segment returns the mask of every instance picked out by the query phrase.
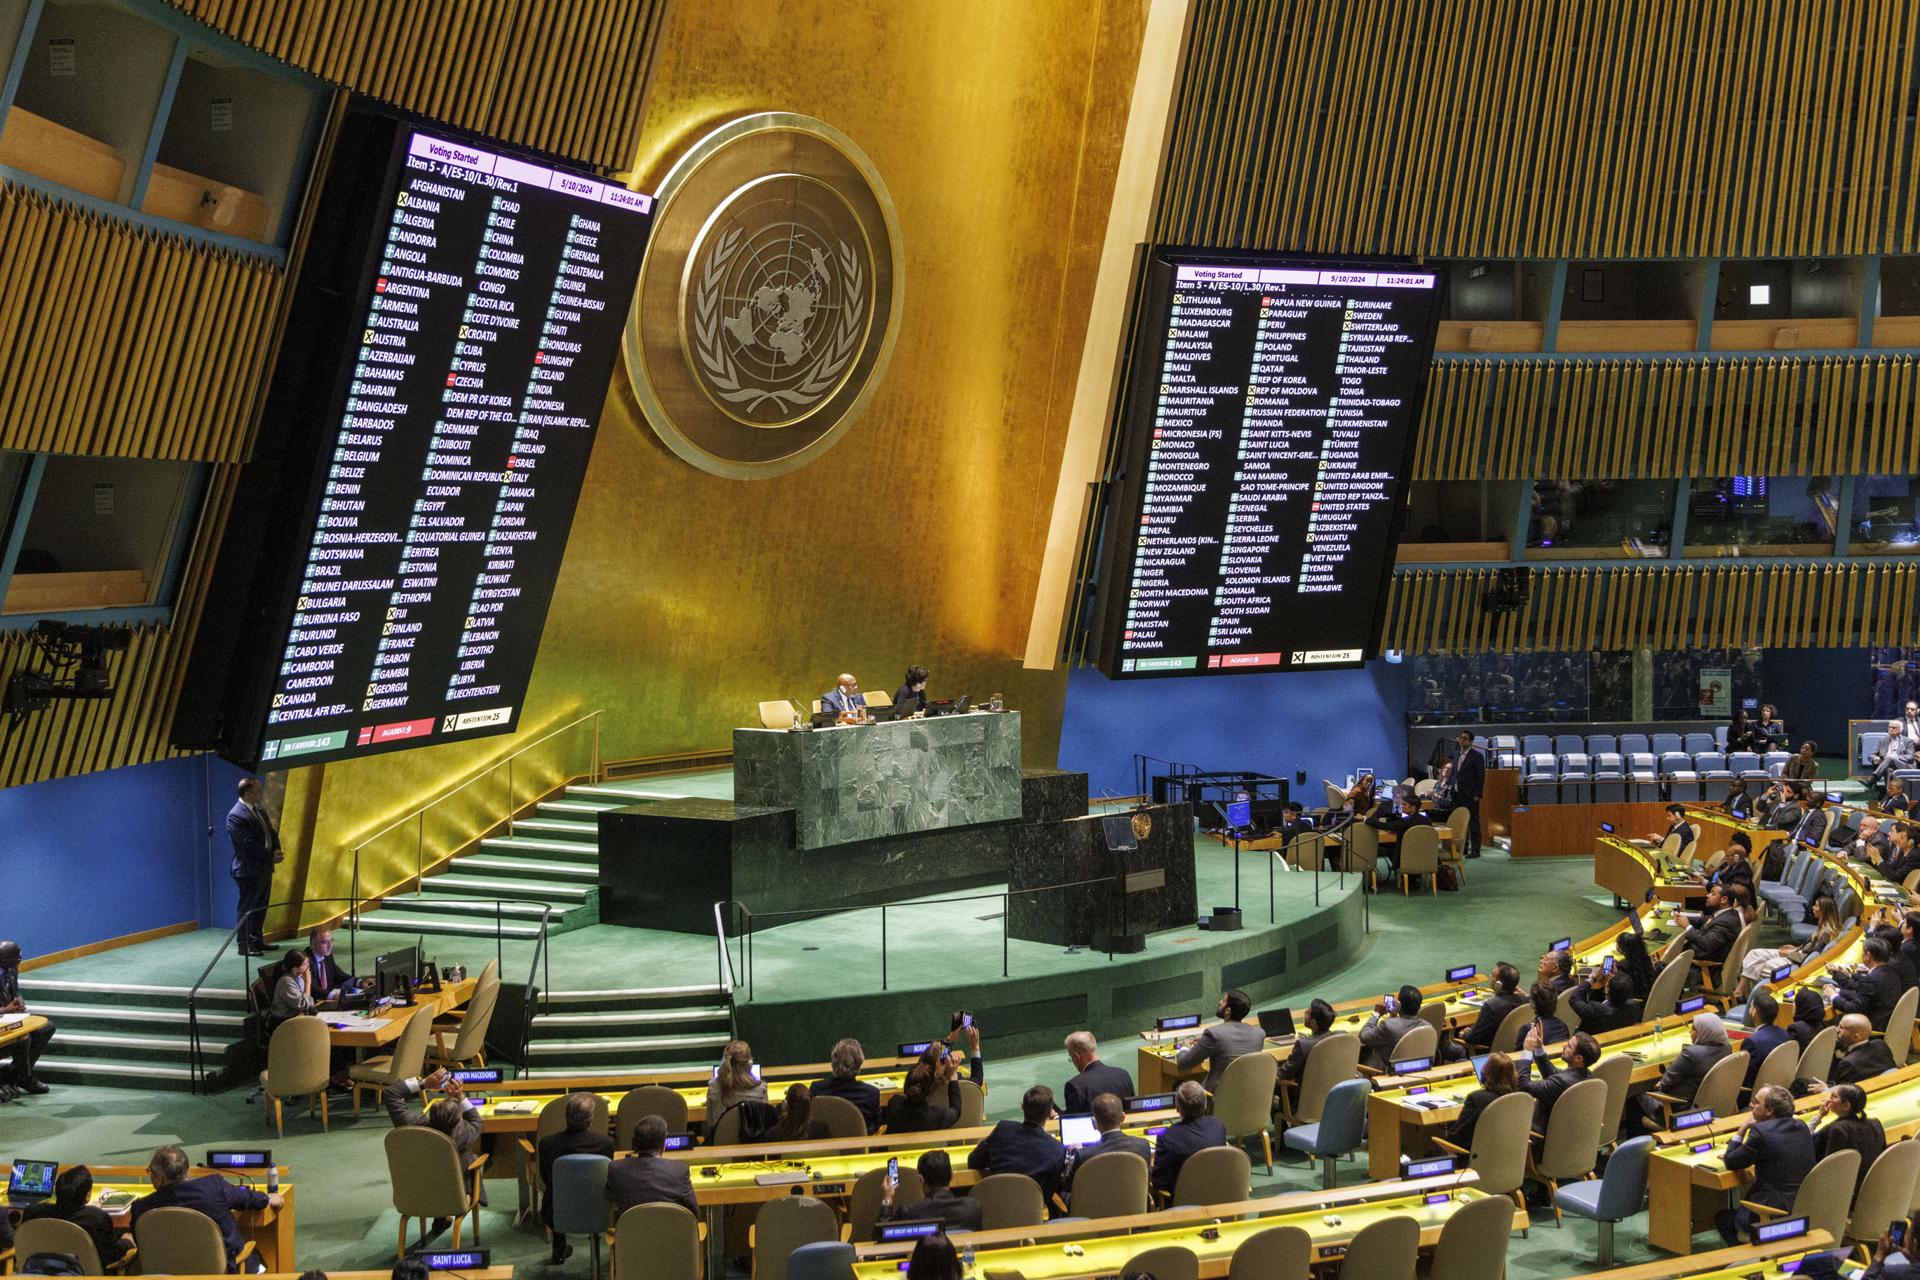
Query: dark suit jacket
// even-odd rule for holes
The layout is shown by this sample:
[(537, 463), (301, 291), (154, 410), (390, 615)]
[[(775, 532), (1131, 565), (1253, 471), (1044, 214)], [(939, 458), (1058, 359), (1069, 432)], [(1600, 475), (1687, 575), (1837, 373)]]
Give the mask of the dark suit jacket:
[(1815, 1132), (1815, 1163), (1836, 1151), (1851, 1149), (1859, 1151), (1861, 1159), (1856, 1179), (1856, 1195), (1872, 1164), (1885, 1149), (1886, 1141), (1882, 1122), (1870, 1117), (1848, 1116), (1830, 1122)]
[(1595, 999), (1592, 987), (1586, 987), (1570, 1001), (1571, 1009), (1579, 1017), (1581, 1029), (1593, 1035), (1637, 1024), (1641, 1019), (1641, 1004), (1638, 1000), (1615, 1003), (1610, 999)]
[(977, 1231), (983, 1228), (983, 1206), (969, 1197), (956, 1195), (950, 1187), (941, 1187), (926, 1198), (910, 1205), (883, 1205), (879, 1217), (881, 1221), (904, 1220), (922, 1221), (933, 1220), (941, 1222), (947, 1231)]
[(280, 847), (278, 835), (269, 816), (263, 830), (252, 809), (243, 801), (237, 801), (227, 813), (226, 826), (232, 848), (231, 873), (237, 877), (271, 876), (273, 867), (273, 857)]
[(968, 1166), (990, 1174), (1019, 1173), (1032, 1178), (1039, 1184), (1044, 1197), (1050, 1199), (1059, 1189), (1065, 1162), (1065, 1152), (1059, 1141), (1043, 1128), (1014, 1120), (1003, 1120), (969, 1153)]
[(1585, 1068), (1565, 1067), (1543, 1078), (1526, 1082), (1520, 1089), (1535, 1099), (1535, 1129), (1545, 1133), (1553, 1106), (1567, 1089), (1591, 1077), (1591, 1072)]
[(1713, 915), (1710, 919), (1687, 930), (1684, 945), (1693, 950), (1695, 960), (1720, 961), (1724, 958), (1743, 925), (1739, 912), (1730, 906)]
[(1832, 1007), (1840, 1013), (1862, 1013), (1869, 1017), (1875, 1030), (1885, 1030), (1888, 1019), (1904, 988), (1897, 969), (1891, 963), (1870, 970), (1842, 983), (1842, 989), (1833, 998)]
[(268, 1207), (268, 1198), (264, 1193), (229, 1182), (217, 1173), (188, 1178), (152, 1192), (134, 1201), (131, 1207), (131, 1221), (135, 1226), (146, 1212), (158, 1207), (183, 1207), (199, 1212), (213, 1221), (219, 1229), (227, 1252), (229, 1272), (234, 1269), (234, 1262), (245, 1243), (234, 1216), (235, 1210), (259, 1210)]
[(660, 1202), (679, 1204), (699, 1219), (700, 1210), (693, 1190), (688, 1166), (683, 1162), (654, 1155), (631, 1155), (614, 1161), (609, 1170), (606, 1189), (616, 1222), (620, 1214), (636, 1205)]
[(606, 1134), (590, 1130), (572, 1131), (563, 1129), (540, 1140), (537, 1149), (537, 1158), (543, 1184), (547, 1189), (541, 1208), (541, 1221), (551, 1227), (552, 1215), (552, 1181), (554, 1165), (561, 1156), (577, 1154), (598, 1155), (610, 1158), (614, 1155), (613, 1141)]
[(111, 1266), (124, 1256), (129, 1246), (103, 1210), (90, 1205), (82, 1206), (70, 1214), (61, 1212), (55, 1200), (47, 1200), (28, 1206), (21, 1215), (23, 1221), (39, 1218), (52, 1218), (72, 1222), (88, 1233), (104, 1266)]
[(1096, 1060), (1064, 1084), (1064, 1112), (1091, 1111), (1093, 1099), (1101, 1093), (1112, 1093), (1123, 1101), (1135, 1093), (1131, 1075), (1124, 1069)]
[(1099, 1145), (1078, 1149), (1071, 1157), (1063, 1174), (1062, 1185), (1066, 1189), (1071, 1187), (1076, 1170), (1102, 1155), (1115, 1152), (1129, 1152), (1140, 1157), (1151, 1173), (1153, 1158), (1152, 1146), (1144, 1139), (1115, 1130), (1102, 1133)]
[(1175, 1187), (1181, 1167), (1190, 1156), (1203, 1149), (1226, 1145), (1227, 1138), (1223, 1122), (1210, 1115), (1204, 1115), (1193, 1121), (1179, 1121), (1167, 1127), (1157, 1140), (1151, 1175), (1153, 1187), (1170, 1195)]
[(1728, 1045), (1689, 1043), (1663, 1072), (1655, 1088), (1658, 1092), (1691, 1101), (1711, 1067), (1731, 1052)]
[(1788, 1043), (1792, 1038), (1786, 1029), (1775, 1023), (1769, 1023), (1754, 1030), (1748, 1037), (1742, 1047), (1749, 1053), (1750, 1058), (1745, 1085), (1750, 1090), (1766, 1057), (1781, 1044)]
[(822, 711), (838, 715), (854, 709), (864, 709), (867, 705), (864, 694), (855, 694), (848, 698), (837, 686), (821, 696)]
[(849, 1102), (859, 1109), (865, 1120), (870, 1134), (878, 1128), (881, 1108), (880, 1092), (876, 1086), (858, 1079), (829, 1076), (813, 1083), (809, 1090), (815, 1096), (837, 1097)]
[(1836, 1054), (1830, 1071), (1829, 1080), (1830, 1084), (1857, 1083), (1895, 1069), (1894, 1059), (1882, 1038), (1868, 1038), (1841, 1054)]
[(1500, 1024), (1513, 1009), (1526, 1005), (1528, 1001), (1524, 995), (1495, 992), (1484, 1001), (1474, 1022), (1461, 1037), (1463, 1043), (1477, 1047), (1491, 1049), (1497, 1047), (1492, 1044), (1494, 1035)]
[(1315, 1047), (1332, 1032), (1298, 1035), (1288, 1057), (1282, 1061), (1278, 1069), (1278, 1079), (1297, 1082), (1302, 1079), (1310, 1056)]
[(1471, 747), (1457, 755), (1451, 777), (1456, 800), (1463, 804), (1474, 803), (1478, 801), (1484, 789), (1485, 777), (1485, 755), (1476, 747)]
[(902, 1092), (889, 1099), (883, 1111), (883, 1120), (889, 1133), (921, 1132), (952, 1127), (958, 1120), (962, 1102), (958, 1083), (949, 1081), (944, 1095), (936, 1082), (933, 1092), (924, 1103), (915, 1104)]
[(354, 977), (330, 955), (323, 959), (314, 955), (309, 947), (307, 952), (314, 979), (312, 987), (316, 1000), (324, 998), (327, 994), (337, 989), (345, 989), (354, 981)]
[(1744, 1141), (1735, 1139), (1726, 1149), (1724, 1163), (1729, 1170), (1754, 1169), (1756, 1178), (1743, 1195), (1744, 1199), (1778, 1208), (1790, 1207), (1802, 1181), (1816, 1162), (1814, 1137), (1804, 1123), (1792, 1117), (1773, 1117), (1749, 1126)]
[(1458, 1146), (1469, 1147), (1480, 1115), (1494, 1101), (1503, 1095), (1481, 1087), (1469, 1094), (1463, 1105), (1461, 1114), (1448, 1128), (1445, 1136), (1448, 1141)]

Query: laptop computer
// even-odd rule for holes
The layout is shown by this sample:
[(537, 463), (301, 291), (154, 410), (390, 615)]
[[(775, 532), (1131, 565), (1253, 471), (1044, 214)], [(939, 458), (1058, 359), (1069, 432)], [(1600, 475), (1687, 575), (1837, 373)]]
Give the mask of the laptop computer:
[(49, 1199), (54, 1193), (59, 1164), (55, 1161), (16, 1159), (13, 1163), (8, 1192), (10, 1202), (17, 1205)]
[(1291, 1037), (1296, 1034), (1295, 1024), (1290, 1008), (1282, 1008), (1260, 1011), (1257, 1015), (1260, 1027), (1266, 1036), (1277, 1039)]

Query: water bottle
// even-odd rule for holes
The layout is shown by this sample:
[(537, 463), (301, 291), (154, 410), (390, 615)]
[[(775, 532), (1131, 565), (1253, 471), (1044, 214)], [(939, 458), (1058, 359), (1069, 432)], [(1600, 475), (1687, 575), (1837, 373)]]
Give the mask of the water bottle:
[(1658, 1044), (1661, 1038), (1663, 1027), (1663, 1020), (1657, 1017), (1654, 1021), (1654, 1043)]
[(269, 1165), (267, 1176), (267, 1191), (270, 1195), (279, 1193), (279, 1175), (277, 1165)]
[(975, 1263), (975, 1252), (972, 1245), (968, 1244), (963, 1247), (961, 1255), (963, 1270), (969, 1276), (973, 1274)]

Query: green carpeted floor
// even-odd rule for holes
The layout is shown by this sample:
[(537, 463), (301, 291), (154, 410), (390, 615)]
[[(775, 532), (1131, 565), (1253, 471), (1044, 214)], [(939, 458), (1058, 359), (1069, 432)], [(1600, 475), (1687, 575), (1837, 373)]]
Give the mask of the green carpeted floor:
[[(1616, 918), (1607, 895), (1593, 886), (1590, 859), (1513, 860), (1491, 851), (1471, 868), (1465, 892), (1429, 897), (1378, 896), (1373, 902), (1371, 939), (1365, 949), (1335, 976), (1271, 1002), (1300, 1006), (1313, 994), (1335, 999), (1370, 995), (1405, 981), (1432, 982), (1451, 964), (1509, 959), (1527, 969), (1554, 937), (1591, 935)], [(0, 1154), (64, 1160), (142, 1164), (155, 1145), (178, 1140), (194, 1154), (218, 1144), (260, 1143), (269, 1129), (242, 1089), (208, 1097), (133, 1090), (71, 1087), (0, 1109)], [(385, 1267), (391, 1260), (394, 1226), (381, 1142), (387, 1127), (384, 1116), (372, 1111), (356, 1123), (347, 1110), (327, 1135), (303, 1115), (291, 1119), (286, 1137), (273, 1143), (277, 1159), (293, 1167), (298, 1191), (299, 1264), (326, 1269)], [(1596, 1237), (1593, 1225), (1574, 1221), (1556, 1230), (1550, 1214), (1538, 1217), (1530, 1239), (1512, 1239), (1509, 1275), (1528, 1280), (1577, 1275), (1591, 1269)], [(991, 1111), (997, 1117), (1014, 1113), (1022, 1087), (1035, 1080), (1059, 1086), (1071, 1072), (1064, 1053), (993, 1059), (992, 1027), (986, 1027)], [(545, 1267), (546, 1242), (532, 1229), (514, 1230), (507, 1212), (483, 1215), (483, 1240), (499, 1261), (530, 1265), (533, 1274), (586, 1277), (589, 1262), (582, 1250), (562, 1270)], [(1256, 1195), (1316, 1187), (1317, 1175), (1299, 1160), (1286, 1160), (1268, 1177), (1256, 1167)], [(1647, 1259), (1643, 1216), (1622, 1226), (1617, 1236), (1621, 1264)], [(1131, 1069), (1134, 1046), (1109, 1045), (1106, 1057)], [(492, 1183), (494, 1202), (510, 1210), (515, 1193), (510, 1183)], [(1361, 1166), (1349, 1162), (1342, 1181), (1361, 1178)]]

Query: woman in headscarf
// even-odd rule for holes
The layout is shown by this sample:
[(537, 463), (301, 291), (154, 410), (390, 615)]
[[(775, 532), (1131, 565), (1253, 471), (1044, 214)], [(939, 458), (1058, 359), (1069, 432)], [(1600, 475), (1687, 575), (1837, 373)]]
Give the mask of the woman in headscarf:
[(1789, 1028), (1789, 1034), (1804, 1051), (1810, 1041), (1825, 1027), (1827, 1012), (1823, 996), (1816, 988), (1804, 987), (1797, 992), (1794, 1002), (1794, 1019)]
[(1730, 1055), (1732, 1050), (1723, 1022), (1717, 1014), (1701, 1012), (1692, 1019), (1691, 1041), (1669, 1065), (1652, 1092), (1641, 1096), (1641, 1104), (1649, 1130), (1664, 1128), (1666, 1113), (1654, 1092), (1691, 1104), (1707, 1073), (1716, 1063)]

